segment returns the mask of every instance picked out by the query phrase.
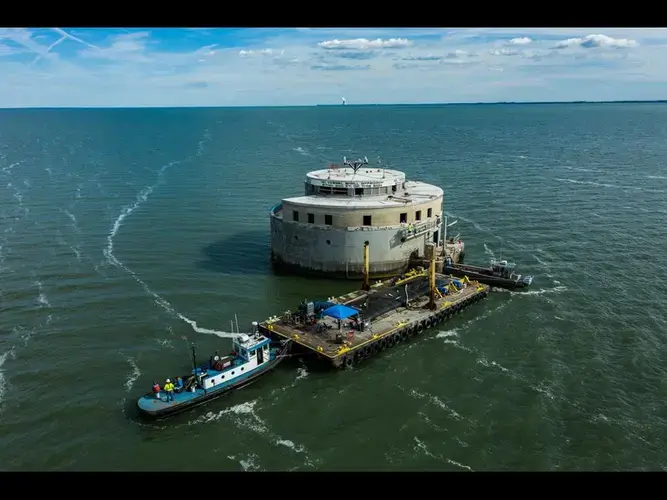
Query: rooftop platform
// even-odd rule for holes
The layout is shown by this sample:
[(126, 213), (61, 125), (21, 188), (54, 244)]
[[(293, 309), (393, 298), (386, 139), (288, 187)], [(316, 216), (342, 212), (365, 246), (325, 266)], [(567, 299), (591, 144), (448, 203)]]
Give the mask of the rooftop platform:
[(421, 203), (444, 196), (444, 190), (437, 186), (418, 181), (406, 181), (404, 190), (396, 192), (391, 195), (351, 197), (332, 195), (323, 195), (319, 194), (295, 197), (285, 199), (282, 201), (299, 206), (312, 206), (356, 209), (371, 208), (396, 207), (402, 207)]
[(374, 187), (391, 186), (405, 182), (406, 175), (401, 171), (379, 168), (359, 168), (356, 170), (350, 167), (343, 168), (332, 168), (313, 171), (307, 174), (307, 181), (314, 185), (336, 187)]

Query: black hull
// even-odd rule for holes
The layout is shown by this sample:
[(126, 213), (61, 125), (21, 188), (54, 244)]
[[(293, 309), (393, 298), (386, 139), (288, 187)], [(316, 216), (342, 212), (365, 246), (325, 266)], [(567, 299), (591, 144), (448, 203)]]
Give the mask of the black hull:
[(178, 405), (161, 410), (150, 412), (137, 408), (141, 416), (151, 420), (159, 420), (176, 415), (200, 406), (222, 397), (242, 388), (246, 387), (272, 371), (287, 357), (285, 349), (273, 360), (268, 363), (265, 368), (238, 382), (230, 385), (221, 390), (209, 392), (200, 397)]
[(487, 274), (489, 271), (484, 268), (478, 268), (478, 272), (472, 265), (467, 268), (456, 267), (445, 267), (443, 270), (443, 274), (448, 275), (452, 275), (459, 278), (467, 277), (471, 280), (474, 280), (492, 287), (508, 289), (512, 290), (525, 288), (530, 285), (526, 282), (504, 278)]

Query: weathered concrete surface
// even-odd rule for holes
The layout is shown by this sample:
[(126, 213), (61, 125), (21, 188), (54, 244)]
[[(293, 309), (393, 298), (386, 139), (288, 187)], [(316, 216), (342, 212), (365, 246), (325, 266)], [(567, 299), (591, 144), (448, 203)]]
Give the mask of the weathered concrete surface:
[(420, 236), (405, 238), (405, 228), (398, 226), (382, 228), (373, 227), (349, 229), (312, 225), (287, 221), (273, 215), (270, 217), (271, 231), (272, 262), (279, 268), (293, 272), (335, 277), (343, 277), (355, 279), (363, 276), (364, 242), (369, 241), (370, 270), (371, 278), (381, 278), (399, 274), (408, 269), (411, 259), (424, 255), (425, 244), (433, 240), (433, 231), (439, 228), (435, 225)]

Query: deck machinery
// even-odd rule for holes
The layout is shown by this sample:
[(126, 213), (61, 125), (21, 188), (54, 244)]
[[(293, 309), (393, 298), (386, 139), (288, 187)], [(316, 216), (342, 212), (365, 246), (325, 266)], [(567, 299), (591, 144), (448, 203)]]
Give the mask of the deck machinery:
[[(417, 268), (409, 271), (404, 275), (370, 285), (367, 272), (361, 290), (320, 302), (305, 302), (295, 311), (286, 311), (280, 316), (274, 316), (259, 324), (259, 332), (270, 337), (292, 340), (293, 353), (312, 354), (336, 367), (348, 367), (358, 363), (416, 335), (433, 326), (437, 325), (488, 295), (490, 287), (465, 278), (461, 279), (435, 273), (435, 252), (431, 252), (430, 269)], [(364, 245), (364, 266), (368, 270), (368, 245)]]

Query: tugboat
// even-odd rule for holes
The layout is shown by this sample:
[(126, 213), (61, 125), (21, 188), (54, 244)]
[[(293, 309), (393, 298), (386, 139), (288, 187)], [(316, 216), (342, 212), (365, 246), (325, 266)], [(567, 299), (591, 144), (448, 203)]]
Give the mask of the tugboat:
[(454, 264), (450, 257), (446, 257), (443, 270), (443, 274), (449, 274), (460, 278), (468, 276), (468, 278), (490, 286), (509, 289), (518, 289), (527, 287), (531, 285), (533, 280), (533, 276), (527, 276), (515, 273), (516, 264), (503, 260), (498, 261), (492, 258), (488, 268), (477, 266), (458, 264)]
[(144, 395), (137, 400), (137, 406), (141, 415), (149, 418), (158, 419), (177, 414), (208, 402), (232, 391), (247, 386), (272, 370), (289, 355), (290, 341), (283, 341), (273, 345), (271, 340), (258, 332), (257, 322), (253, 322), (251, 334), (238, 334), (233, 340), (233, 350), (228, 356), (218, 356), (217, 352), (205, 363), (197, 365), (195, 348), (192, 344), (192, 358), (193, 368), (190, 373), (174, 380), (167, 379), (164, 388), (155, 383), (152, 392)]

